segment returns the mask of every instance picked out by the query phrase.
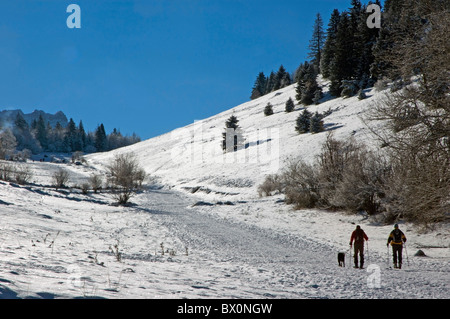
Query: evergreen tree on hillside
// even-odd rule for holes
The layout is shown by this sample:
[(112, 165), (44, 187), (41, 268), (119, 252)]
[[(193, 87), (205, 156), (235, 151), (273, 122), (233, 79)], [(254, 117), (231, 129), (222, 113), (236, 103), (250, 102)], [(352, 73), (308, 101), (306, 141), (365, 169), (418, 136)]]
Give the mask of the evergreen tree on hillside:
[(21, 130), (19, 131), (24, 131), (29, 130), (29, 126), (25, 119), (23, 117), (21, 112), (18, 112), (14, 123), (16, 129)]
[(323, 116), (317, 112), (311, 117), (310, 122), (310, 126), (309, 128), (311, 133), (318, 133), (324, 131)]
[(313, 103), (316, 105), (320, 104), (320, 100), (323, 96), (322, 88), (320, 87), (318, 87), (315, 92), (314, 94)]
[(266, 105), (266, 106), (264, 110), (264, 114), (267, 116), (273, 115), (274, 114), (273, 109), (273, 107), (270, 102)]
[(310, 127), (311, 113), (306, 109), (304, 109), (304, 110), (299, 116), (296, 121), (296, 128), (295, 126), (296, 131), (300, 134), (303, 134), (309, 132)]
[(256, 99), (266, 94), (266, 88), (268, 79), (266, 77), (263, 72), (260, 72), (256, 80), (253, 88), (252, 93), (250, 98), (253, 100), (254, 99)]
[(351, 78), (353, 74), (354, 60), (351, 54), (353, 51), (353, 42), (354, 38), (352, 33), (351, 22), (347, 12), (343, 12), (341, 15), (338, 27), (338, 31), (336, 36), (335, 53), (331, 64), (329, 77), (331, 81), (330, 88), (330, 93), (335, 96), (340, 96), (341, 90), (342, 80)]
[(76, 125), (73, 119), (71, 117), (65, 132), (64, 138), (64, 142), (65, 148), (67, 152), (79, 151), (79, 149), (77, 149), (79, 145), (78, 141), (78, 137)]
[(268, 77), (265, 76), (263, 72), (260, 72), (256, 79), (252, 90), (251, 99), (256, 99), (264, 95), (274, 91), (285, 87), (291, 85), (292, 80), (290, 74), (286, 70), (282, 64), (276, 73), (272, 71)]
[[(358, 35), (358, 39), (357, 39), (360, 44), (359, 49), (357, 65), (355, 72), (355, 76), (359, 81), (359, 88), (363, 89), (372, 84), (377, 80), (377, 77), (371, 73), (371, 67), (374, 62), (374, 48), (380, 33), (380, 29), (376, 28), (368, 28), (366, 20), (367, 14), (365, 13), (367, 7), (363, 6), (361, 15), (362, 14), (363, 18), (359, 20), (359, 24), (357, 29)], [(379, 0), (376, 0), (375, 3), (381, 7)]]
[(309, 51), (308, 58), (310, 58), (312, 63), (315, 67), (318, 73), (320, 73), (320, 67), (322, 55), (323, 48), (325, 41), (325, 34), (323, 28), (323, 21), (320, 14), (317, 12), (316, 18), (313, 29), (313, 33), (312, 38), (309, 43)]
[(289, 73), (287, 72), (283, 65), (281, 65), (275, 76), (273, 91), (283, 88), (291, 84)]
[(17, 144), (16, 146), (18, 150), (22, 150), (27, 149), (34, 153), (39, 152), (41, 149), (37, 142), (36, 138), (32, 135), (29, 124), (27, 123), (22, 114), (24, 114), (19, 111), (14, 122), (14, 126), (13, 127), (12, 132), (16, 140)]
[(80, 143), (81, 148), (79, 149), (84, 152), (87, 146), (87, 135), (84, 129), (84, 126), (81, 120), (80, 120), (78, 128), (78, 136)]
[(42, 115), (40, 115), (37, 122), (36, 123), (36, 132), (35, 134), (38, 141), (43, 149), (44, 150), (46, 150), (48, 147), (48, 142), (47, 129)]
[(107, 150), (108, 145), (107, 141), (107, 137), (104, 126), (103, 124), (100, 124), (95, 132), (95, 141), (94, 143), (97, 151), (99, 152), (103, 152)]
[(402, 39), (402, 32), (399, 21), (402, 14), (402, 9), (407, 0), (386, 0), (383, 13), (382, 12), (381, 28), (379, 31), (379, 35), (373, 49), (374, 60), (370, 68), (372, 76), (380, 79), (383, 77), (389, 77), (395, 79), (397, 72), (394, 71), (394, 64), (391, 63), (391, 56), (394, 45)]
[[(296, 100), (300, 103), (308, 102), (310, 95), (310, 91), (312, 87), (317, 84), (316, 79), (317, 75), (315, 67), (310, 63), (306, 61), (306, 62), (300, 65), (296, 72), (296, 79), (297, 83), (296, 92)], [(306, 94), (309, 96), (302, 96)], [(311, 94), (314, 95), (314, 92)], [(313, 102), (309, 103), (310, 104)]]
[(274, 90), (276, 83), (276, 75), (272, 70), (267, 80), (266, 87), (266, 91), (265, 89), (266, 94), (270, 93), (270, 92), (274, 91)]
[(322, 74), (325, 79), (330, 77), (330, 71), (335, 53), (336, 39), (338, 30), (338, 26), (340, 21), (340, 14), (338, 9), (334, 9), (329, 22), (327, 31), (327, 35), (326, 39), (322, 53), (322, 56), (320, 64), (321, 68), (320, 69)]
[(294, 101), (293, 102), (292, 98), (289, 98), (285, 105), (285, 111), (288, 113), (292, 112), (294, 110), (295, 106)]
[(317, 92), (321, 92), (321, 90), (317, 82), (316, 78), (313, 78), (306, 81), (303, 86), (301, 96), (301, 103), (305, 105), (310, 105), (314, 103)]

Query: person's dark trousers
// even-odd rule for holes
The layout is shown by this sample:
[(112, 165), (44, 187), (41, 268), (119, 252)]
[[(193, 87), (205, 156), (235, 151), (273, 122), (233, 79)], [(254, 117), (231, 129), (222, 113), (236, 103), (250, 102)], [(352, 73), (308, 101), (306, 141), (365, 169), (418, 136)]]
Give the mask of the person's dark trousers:
[(393, 253), (393, 257), (394, 267), (399, 268), (401, 268), (402, 262), (402, 245), (397, 244), (393, 244), (395, 245), (392, 245)]
[(354, 263), (356, 268), (358, 268), (358, 255), (359, 253), (360, 267), (361, 268), (363, 268), (364, 260), (364, 242), (360, 243), (356, 243), (355, 241), (354, 248)]

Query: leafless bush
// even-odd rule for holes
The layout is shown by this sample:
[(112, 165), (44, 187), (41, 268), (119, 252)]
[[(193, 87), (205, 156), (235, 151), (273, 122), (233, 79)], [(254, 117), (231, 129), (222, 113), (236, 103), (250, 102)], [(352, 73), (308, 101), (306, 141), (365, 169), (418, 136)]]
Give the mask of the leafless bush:
[(266, 178), (262, 184), (258, 187), (258, 193), (260, 197), (265, 196), (270, 196), (275, 192), (282, 192), (283, 187), (282, 182), (279, 176), (275, 174), (271, 174), (271, 175), (266, 176)]
[(72, 163), (78, 163), (76, 162), (82, 163), (86, 163), (86, 161), (83, 155), (85, 154), (81, 151), (76, 151), (72, 153), (72, 155), (71, 159)]
[(392, 156), (392, 173), (386, 185), (386, 209), (390, 216), (397, 219), (402, 218), (425, 225), (429, 225), (449, 219), (450, 205), (450, 193), (449, 189), (450, 181), (450, 157), (446, 154), (435, 153), (430, 156), (423, 157), (402, 152), (403, 157)]
[(297, 209), (315, 207), (320, 199), (320, 190), (321, 186), (318, 177), (318, 167), (311, 165), (300, 160), (298, 161), (291, 161), (287, 166), (282, 176), (285, 186), (286, 203), (290, 204), (294, 204)]
[(390, 171), (388, 162), (381, 156), (368, 151), (364, 148), (360, 148), (351, 161), (348, 162), (342, 176), (341, 180), (336, 186), (332, 202), (337, 207), (342, 207), (352, 212), (364, 210), (371, 215), (378, 213), (382, 210), (382, 204), (385, 197), (385, 192), (384, 187), (389, 177)]
[(94, 193), (96, 193), (100, 190), (101, 190), (103, 182), (102, 176), (97, 174), (92, 174), (89, 179), (89, 183)]
[(343, 208), (336, 199), (336, 190), (343, 180), (346, 169), (347, 171), (352, 165), (354, 166), (358, 165), (358, 159), (362, 146), (357, 143), (353, 138), (348, 141), (336, 140), (331, 133), (329, 134), (322, 148), (322, 152), (319, 156), (318, 164), (319, 170), (319, 180), (322, 191), (321, 192), (321, 203), (327, 208)]
[(0, 132), (0, 159), (6, 159), (11, 156), (14, 152), (17, 145), (17, 143), (16, 139), (14, 135), (10, 129), (5, 129)]
[(53, 185), (56, 189), (65, 187), (69, 180), (69, 172), (66, 170), (62, 168), (59, 168), (53, 175)]
[(374, 214), (380, 211), (384, 195), (384, 185), (389, 174), (389, 166), (383, 158), (374, 154), (363, 145), (351, 139), (344, 141), (337, 140), (330, 134), (324, 144), (318, 161), (316, 165), (307, 164), (301, 161), (293, 161), (288, 164), (283, 174), (283, 180), (285, 187), (286, 203), (295, 205), (298, 209), (316, 207), (328, 209), (338, 209), (353, 212), (364, 210), (370, 214)]
[(7, 181), (13, 180), (12, 179), (13, 173), (14, 171), (13, 166), (9, 163), (5, 162), (1, 161), (3, 162), (0, 162), (0, 180)]
[(112, 161), (108, 167), (109, 173), (110, 174), (109, 181), (114, 189), (114, 196), (120, 205), (126, 204), (133, 195), (140, 189), (145, 178), (146, 174), (143, 168), (141, 168), (136, 158), (132, 153), (117, 155)]
[(88, 194), (89, 190), (89, 188), (90, 184), (88, 183), (82, 183), (80, 187), (82, 192), (84, 195)]
[(29, 166), (25, 165), (16, 165), (14, 168), (14, 173), (13, 171), (15, 181), (19, 184), (23, 184), (22, 185), (29, 183), (33, 175), (32, 171)]

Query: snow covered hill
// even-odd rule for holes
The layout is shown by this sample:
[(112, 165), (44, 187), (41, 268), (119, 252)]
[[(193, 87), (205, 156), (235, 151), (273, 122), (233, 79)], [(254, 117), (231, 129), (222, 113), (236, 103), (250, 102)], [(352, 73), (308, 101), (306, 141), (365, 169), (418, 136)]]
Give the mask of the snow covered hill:
[[(384, 95), (373, 90), (365, 90), (368, 98), (360, 101), (357, 97), (331, 99), (326, 92), (321, 104), (309, 106), (308, 110), (312, 113), (332, 112), (324, 120), (325, 131), (317, 134), (298, 134), (295, 129), (297, 118), (305, 107), (298, 105), (293, 113), (285, 113), (285, 103), (290, 97), (295, 101), (295, 84), (205, 119), (196, 121), (192, 124), (152, 139), (108, 153), (91, 155), (87, 157), (93, 165), (100, 167), (111, 159), (115, 154), (133, 152), (150, 175), (164, 184), (179, 190), (188, 190), (206, 193), (211, 200), (237, 199), (252, 198), (257, 194), (256, 188), (264, 179), (266, 175), (279, 172), (287, 160), (300, 158), (307, 162), (314, 161), (319, 152), (329, 132), (333, 132), (336, 139), (347, 139), (353, 136), (356, 140), (363, 140), (367, 143), (375, 142), (374, 137), (362, 120), (365, 111)], [(232, 115), (237, 117), (245, 139), (245, 148), (232, 154), (223, 154), (221, 147), (222, 143), (222, 134), (225, 130), (225, 121)], [(263, 110), (268, 103), (272, 104), (274, 112), (272, 116), (265, 116)], [(370, 123), (375, 126), (380, 123)]]
[[(314, 210), (297, 211), (282, 202), (283, 196), (259, 198), (257, 188), (267, 174), (276, 173), (290, 157), (300, 157), (307, 161), (314, 161), (328, 132), (299, 135), (295, 130), (295, 121), (302, 109), (299, 105), (293, 113), (284, 113), (285, 101), (295, 97), (295, 84), (212, 117), (137, 144), (110, 152), (86, 156), (87, 164), (81, 165), (30, 161), (25, 164), (34, 172), (32, 183), (25, 185), (0, 181), (0, 298), (76, 298), (80, 297), (129, 298), (431, 298), (449, 299), (450, 295), (450, 228), (447, 223), (427, 232), (404, 222), (400, 226), (409, 239), (403, 270), (390, 270), (391, 258), (385, 242), (393, 225), (384, 225), (366, 215), (351, 215)], [(115, 205), (112, 196), (106, 192), (83, 194), (78, 187), (93, 173), (104, 172), (107, 164), (116, 154), (133, 152), (151, 177), (150, 186), (132, 199), (132, 205), (125, 207)], [(368, 99), (324, 99), (320, 105), (308, 107), (311, 112), (332, 112), (324, 120), (326, 130), (343, 139), (352, 136), (376, 147), (376, 143), (360, 116), (384, 95), (367, 89)], [(225, 122), (234, 113), (247, 139), (245, 148), (232, 154), (222, 154), (221, 145)], [(348, 242), (356, 224), (360, 224), (369, 237), (366, 253), (366, 270), (353, 269)], [(52, 174), (62, 166), (70, 172), (70, 188), (55, 190), (51, 185)], [(336, 256), (338, 251), (346, 251), (347, 268), (338, 267)], [(262, 112), (269, 101), (274, 106), (274, 114), (266, 117)], [(428, 257), (414, 257), (418, 249), (423, 249)]]

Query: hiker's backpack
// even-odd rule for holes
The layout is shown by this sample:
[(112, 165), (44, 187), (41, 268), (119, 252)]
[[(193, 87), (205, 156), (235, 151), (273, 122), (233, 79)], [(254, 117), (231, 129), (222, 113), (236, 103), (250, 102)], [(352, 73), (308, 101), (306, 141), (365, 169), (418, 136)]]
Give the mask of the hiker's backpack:
[(358, 242), (359, 242), (359, 243), (364, 241), (364, 233), (362, 229), (357, 229), (355, 232), (355, 243)]
[(402, 241), (402, 233), (399, 229), (395, 229), (393, 232), (393, 241), (397, 243), (401, 243)]

